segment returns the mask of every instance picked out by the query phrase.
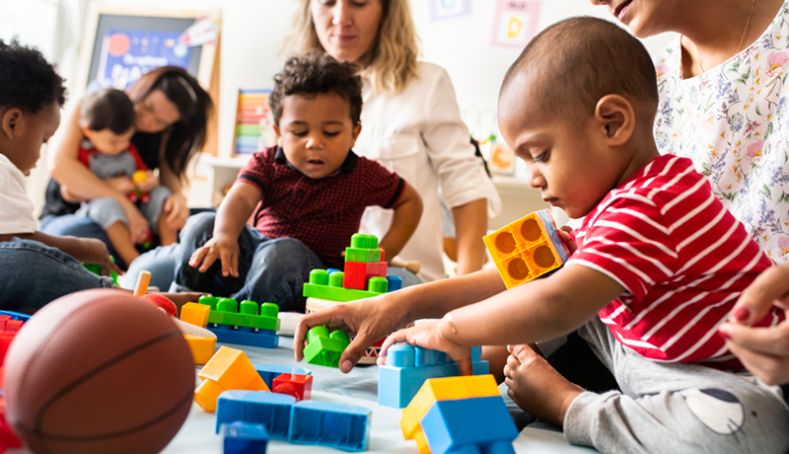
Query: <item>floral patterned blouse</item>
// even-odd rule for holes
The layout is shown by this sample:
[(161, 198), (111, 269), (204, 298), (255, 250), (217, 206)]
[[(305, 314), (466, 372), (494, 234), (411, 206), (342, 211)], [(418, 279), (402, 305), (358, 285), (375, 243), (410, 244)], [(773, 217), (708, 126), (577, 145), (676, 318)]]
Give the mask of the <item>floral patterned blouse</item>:
[(750, 46), (720, 65), (693, 78), (682, 79), (681, 52), (679, 37), (656, 61), (660, 100), (655, 126), (656, 142), (662, 153), (672, 153), (691, 158), (698, 170), (710, 179), (714, 192), (745, 225), (774, 263), (789, 263), (789, 104), (789, 0), (787, 0), (765, 32)]

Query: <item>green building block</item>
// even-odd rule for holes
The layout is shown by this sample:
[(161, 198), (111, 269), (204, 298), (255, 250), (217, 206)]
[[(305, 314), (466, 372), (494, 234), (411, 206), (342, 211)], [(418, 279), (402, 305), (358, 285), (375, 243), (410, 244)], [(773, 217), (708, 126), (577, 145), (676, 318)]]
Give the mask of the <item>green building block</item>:
[(208, 322), (223, 325), (252, 328), (261, 330), (278, 331), (280, 323), (278, 318), (279, 308), (276, 304), (268, 302), (258, 305), (256, 302), (248, 300), (243, 301), (239, 304), (235, 299), (204, 296), (197, 301), (201, 304), (209, 305), (211, 308), (209, 315)]
[(367, 234), (363, 234), (357, 233), (352, 235), (351, 240), (351, 248), (364, 249), (378, 249), (378, 239), (375, 235)]
[(347, 247), (345, 250), (345, 261), (352, 262), (356, 262), (373, 263), (381, 261), (381, 249), (363, 249), (359, 248)]
[[(340, 302), (346, 302), (376, 296), (382, 293), (386, 293), (388, 283), (385, 278), (371, 278), (368, 284), (369, 290), (347, 289), (342, 287), (343, 279), (343, 272), (337, 272), (329, 274), (325, 269), (315, 269), (311, 271), (309, 282), (304, 284), (303, 289), (303, 296), (307, 297), (311, 297)], [(383, 281), (383, 288), (380, 281)]]
[(330, 367), (338, 367), (339, 359), (343, 351), (350, 343), (350, 339), (347, 333), (341, 330), (335, 330), (330, 333), (327, 327), (323, 325), (318, 325), (309, 329), (307, 333), (307, 345), (303, 351), (306, 361), (311, 364), (315, 364)]
[[(87, 264), (83, 263), (82, 266), (89, 271), (97, 275), (101, 276), (101, 266), (97, 264)], [(112, 279), (115, 286), (118, 286), (118, 274), (114, 271), (110, 271), (109, 275)], [(113, 261), (114, 264), (114, 260)]]

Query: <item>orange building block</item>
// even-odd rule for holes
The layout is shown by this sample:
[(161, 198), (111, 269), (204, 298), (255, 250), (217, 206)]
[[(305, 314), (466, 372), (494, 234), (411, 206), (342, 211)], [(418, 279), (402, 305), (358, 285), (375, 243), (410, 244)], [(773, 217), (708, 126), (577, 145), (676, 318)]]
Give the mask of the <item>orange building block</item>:
[(240, 350), (222, 346), (211, 358), (199, 372), (198, 377), (204, 380), (196, 389), (194, 399), (197, 404), (207, 412), (215, 412), (219, 395), (224, 391), (231, 390), (270, 391), (268, 387), (258, 373), (244, 352)]
[(531, 280), (558, 268), (568, 259), (569, 252), (558, 236), (557, 230), (550, 215), (549, 210), (545, 209), (531, 213), (482, 238), (485, 243), (506, 287), (511, 288)]
[(180, 319), (188, 323), (205, 328), (207, 325), (211, 307), (208, 305), (190, 302), (183, 305), (181, 309)]
[(184, 338), (187, 342), (190, 348), (195, 364), (198, 365), (207, 363), (214, 354), (216, 343), (216, 337), (211, 337), (197, 336), (188, 334), (184, 334)]

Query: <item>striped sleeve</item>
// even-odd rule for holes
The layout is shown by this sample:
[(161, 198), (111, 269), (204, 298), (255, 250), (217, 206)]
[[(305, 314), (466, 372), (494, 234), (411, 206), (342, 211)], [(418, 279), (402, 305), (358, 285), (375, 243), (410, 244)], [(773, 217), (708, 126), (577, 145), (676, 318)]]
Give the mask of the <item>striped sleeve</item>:
[(670, 238), (670, 231), (664, 224), (659, 208), (646, 197), (631, 197), (626, 193), (620, 195), (608, 205), (586, 229), (584, 236), (586, 240), (572, 256), (568, 263), (589, 267), (608, 276), (616, 281), (637, 299), (642, 299), (655, 284), (674, 275), (678, 266), (677, 254)]

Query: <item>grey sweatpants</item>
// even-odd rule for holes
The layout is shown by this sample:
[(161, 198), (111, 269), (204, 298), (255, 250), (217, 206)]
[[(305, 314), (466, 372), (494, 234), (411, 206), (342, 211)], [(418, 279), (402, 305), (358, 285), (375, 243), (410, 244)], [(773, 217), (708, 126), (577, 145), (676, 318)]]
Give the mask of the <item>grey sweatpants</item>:
[[(117, 222), (121, 222), (128, 226), (129, 221), (121, 205), (116, 200), (111, 197), (101, 197), (83, 203), (80, 209), (76, 214), (86, 216), (90, 218), (105, 230)], [(148, 201), (139, 205), (140, 212), (149, 222), (150, 226), (154, 232), (158, 233), (158, 223), (165, 201), (171, 194), (170, 190), (164, 186), (156, 186), (150, 192)]]
[(698, 365), (656, 362), (644, 358), (616, 341), (604, 324), (597, 317), (577, 331), (616, 379), (621, 391), (610, 391), (603, 394), (585, 392), (578, 396), (568, 409), (563, 427), (566, 438), (573, 444), (592, 446), (603, 452), (652, 453), (786, 453), (789, 448), (789, 410), (778, 387), (764, 385), (750, 375), (725, 372)]

